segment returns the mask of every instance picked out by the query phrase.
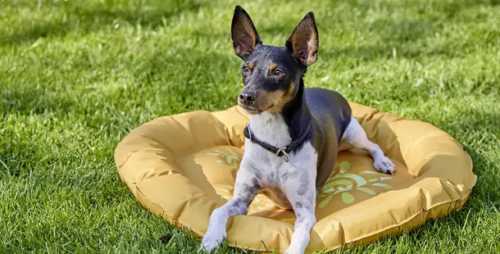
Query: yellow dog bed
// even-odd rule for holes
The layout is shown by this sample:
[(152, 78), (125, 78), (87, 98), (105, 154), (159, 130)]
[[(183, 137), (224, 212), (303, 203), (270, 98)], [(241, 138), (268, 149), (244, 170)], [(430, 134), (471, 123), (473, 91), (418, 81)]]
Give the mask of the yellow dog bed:
[[(316, 213), (317, 223), (311, 231), (311, 240), (306, 252), (335, 249), (346, 243), (368, 243), (387, 235), (394, 235), (422, 224), (427, 220), (444, 216), (465, 203), (476, 181), (469, 156), (451, 136), (430, 124), (406, 119), (351, 102), (353, 114), (365, 130), (369, 139), (379, 144), (396, 165), (396, 174), (391, 176), (374, 171), (370, 156), (351, 152), (340, 152), (333, 173), (322, 189), (317, 201)], [(206, 232), (211, 212), (231, 198), (236, 175), (243, 152), (244, 137), (243, 130), (248, 120), (246, 113), (236, 106), (224, 111), (214, 112), (198, 111), (159, 118), (145, 124), (134, 130), (120, 142), (115, 152), (115, 159), (121, 179), (126, 183), (140, 203), (157, 215), (173, 223), (187, 228), (200, 235)], [(284, 251), (290, 243), (295, 217), (294, 212), (277, 208), (264, 195), (258, 195), (251, 205), (247, 216), (235, 216), (228, 221), (228, 245), (256, 250)], [(341, 144), (345, 149), (349, 144)]]

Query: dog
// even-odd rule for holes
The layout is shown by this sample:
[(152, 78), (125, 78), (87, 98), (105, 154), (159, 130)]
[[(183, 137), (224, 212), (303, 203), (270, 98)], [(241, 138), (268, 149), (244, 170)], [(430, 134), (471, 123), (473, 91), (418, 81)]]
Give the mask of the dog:
[(319, 88), (305, 88), (303, 78), (308, 66), (316, 62), (319, 43), (318, 32), (313, 11), (309, 12), (295, 28), (283, 47), (272, 46), (263, 44), (249, 15), (242, 7), (236, 5), (231, 27), (232, 38), (235, 54), (244, 61), (241, 70), (244, 86), (238, 97), (238, 105), (249, 113), (249, 123), (244, 131), (245, 139), (245, 150), (235, 182), (234, 197), (222, 206), (214, 210), (210, 217), (208, 230), (203, 238), (200, 250), (214, 250), (226, 236), (226, 225), (229, 218), (238, 215), (246, 215), (249, 205), (257, 194), (262, 193), (268, 197), (278, 206), (284, 209), (292, 209), (297, 217), (287, 254), (304, 253), (310, 239), (310, 230), (316, 222), (315, 214), (316, 198), (321, 188), (331, 174), (337, 157), (340, 141), (345, 140), (356, 148), (367, 149), (374, 161), (374, 168), (381, 172), (391, 174), (395, 173), (395, 166), (376, 143), (369, 141), (362, 127), (352, 116), (350, 107), (346, 99), (336, 92)]

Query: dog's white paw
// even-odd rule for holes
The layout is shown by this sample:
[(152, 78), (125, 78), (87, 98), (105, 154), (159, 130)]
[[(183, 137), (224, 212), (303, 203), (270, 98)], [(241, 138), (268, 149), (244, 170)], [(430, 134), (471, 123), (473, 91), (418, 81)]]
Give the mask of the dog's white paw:
[(202, 243), (198, 251), (199, 253), (203, 251), (204, 250), (210, 253), (210, 252), (218, 247), (220, 243), (222, 243), (224, 239), (226, 236), (226, 232), (222, 231), (223, 232), (217, 232), (211, 233), (213, 232), (207, 233), (203, 238)]
[(395, 171), (395, 166), (390, 159), (384, 156), (380, 156), (374, 160), (374, 167), (380, 172), (393, 175)]

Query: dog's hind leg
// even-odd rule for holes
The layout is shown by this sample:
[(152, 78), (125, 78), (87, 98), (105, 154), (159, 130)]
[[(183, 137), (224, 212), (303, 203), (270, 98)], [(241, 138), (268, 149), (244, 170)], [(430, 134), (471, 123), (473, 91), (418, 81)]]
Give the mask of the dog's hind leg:
[(210, 217), (208, 230), (203, 238), (201, 247), (200, 247), (199, 252), (204, 249), (210, 251), (218, 247), (219, 244), (223, 241), (226, 236), (226, 227), (228, 219), (233, 216), (240, 215), (246, 215), (251, 202), (259, 192), (261, 190), (261, 186), (258, 180), (250, 170), (246, 169), (243, 162), (236, 179), (234, 194), (234, 197), (222, 206), (214, 210)]
[(364, 130), (359, 123), (355, 118), (351, 118), (351, 120), (343, 135), (343, 139), (353, 145), (354, 147), (368, 150), (370, 154), (374, 161), (374, 166), (378, 171), (389, 174), (394, 174), (395, 166), (390, 159), (385, 156), (379, 145), (376, 144), (368, 140), (367, 136)]

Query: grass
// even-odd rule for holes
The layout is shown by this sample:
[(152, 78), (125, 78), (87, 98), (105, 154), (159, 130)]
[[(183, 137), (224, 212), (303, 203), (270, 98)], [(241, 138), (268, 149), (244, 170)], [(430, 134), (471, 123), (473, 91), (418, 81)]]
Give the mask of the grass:
[[(237, 92), (241, 89), (238, 58), (233, 55), (229, 31), (234, 5), (241, 4), (253, 17), (262, 40), (267, 44), (283, 45), (292, 30), (307, 11), (315, 11), (320, 33), (319, 61), (308, 70), (306, 85), (336, 89), (350, 100), (413, 119), (430, 122), (448, 132), (462, 144), (472, 157), (478, 181), (475, 191), (463, 208), (452, 216), (429, 222), (413, 231), (385, 239), (366, 246), (347, 248), (349, 253), (500, 253), (500, 2), (496, 0), (429, 0), (315, 1), (311, 3), (300, 1), (285, 1), (133, 0), (51, 0), (0, 0), (0, 216), (0, 253), (50, 252), (91, 253), (191, 253), (198, 248), (200, 242), (154, 216), (139, 204), (119, 178), (113, 160), (114, 147), (129, 131), (145, 122), (160, 116), (195, 110), (220, 110), (234, 105)], [(172, 237), (165, 243), (158, 239), (165, 235)], [(223, 253), (239, 252), (224, 247)]]

